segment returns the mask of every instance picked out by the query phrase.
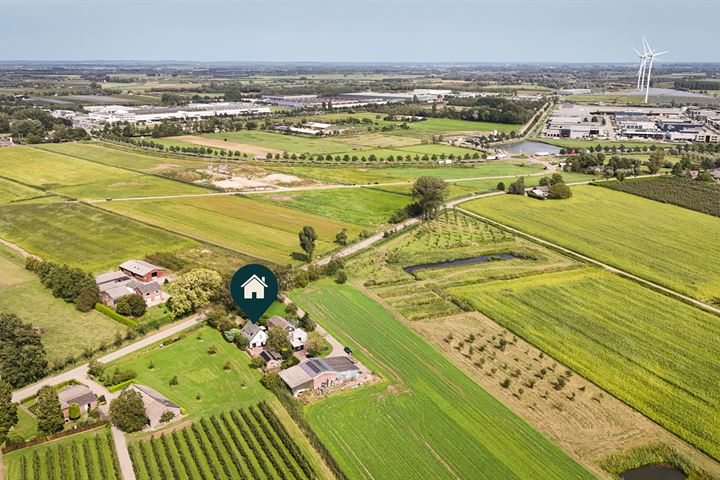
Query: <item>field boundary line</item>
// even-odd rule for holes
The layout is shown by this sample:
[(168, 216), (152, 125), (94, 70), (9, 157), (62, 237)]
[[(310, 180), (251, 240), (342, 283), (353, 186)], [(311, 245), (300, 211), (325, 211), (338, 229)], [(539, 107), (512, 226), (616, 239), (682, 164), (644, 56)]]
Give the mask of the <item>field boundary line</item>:
[(99, 207), (85, 201), (76, 202), (92, 208), (136, 222), (140, 223), (144, 225), (164, 231), (168, 233), (189, 239), (201, 244), (207, 245), (229, 251), (243, 256), (248, 258), (248, 260), (257, 260), (274, 264), (271, 260), (260, 257), (257, 257), (230, 247), (222, 245), (195, 237), (186, 233), (180, 232), (139, 219), (112, 210)]
[(695, 298), (688, 296), (639, 276), (598, 260), (537, 236), (529, 234), (518, 229), (467, 210), (461, 207), (457, 206), (458, 210), (465, 214), (488, 223), (497, 227), (503, 228), (524, 238), (568, 255), (584, 262), (597, 266), (626, 278), (634, 281), (654, 290), (672, 297), (711, 313), (720, 315), (720, 308), (713, 306)]

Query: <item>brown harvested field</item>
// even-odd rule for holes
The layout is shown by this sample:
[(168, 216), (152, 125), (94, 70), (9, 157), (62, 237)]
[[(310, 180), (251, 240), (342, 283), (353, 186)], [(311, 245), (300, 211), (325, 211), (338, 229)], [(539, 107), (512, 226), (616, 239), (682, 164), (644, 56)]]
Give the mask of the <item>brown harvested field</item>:
[(208, 147), (229, 150), (236, 150), (252, 154), (265, 155), (269, 153), (276, 154), (283, 154), (282, 150), (273, 149), (260, 146), (213, 139), (192, 135), (185, 135), (181, 136), (169, 137), (166, 139)]
[[(520, 416), (561, 447), (601, 479), (614, 478), (596, 464), (612, 453), (624, 452), (634, 447), (662, 443), (672, 447), (693, 464), (720, 478), (720, 465), (628, 406), (577, 374), (571, 374), (560, 391), (554, 388), (553, 383), (569, 369), (480, 313), (471, 312), (446, 317), (403, 322), (419, 333), (476, 382)], [(505, 388), (500, 385), (507, 378), (511, 384)], [(472, 333), (475, 337), (472, 342), (467, 341)], [(469, 346), (473, 346), (473, 354), (469, 355)], [(453, 338), (446, 341), (451, 332)], [(382, 299), (373, 295), (382, 304)]]

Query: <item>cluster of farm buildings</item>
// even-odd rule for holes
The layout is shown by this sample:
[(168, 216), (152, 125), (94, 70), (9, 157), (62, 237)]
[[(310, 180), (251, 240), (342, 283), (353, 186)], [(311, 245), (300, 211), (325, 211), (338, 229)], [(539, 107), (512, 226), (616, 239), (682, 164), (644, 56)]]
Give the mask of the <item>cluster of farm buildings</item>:
[(248, 321), (241, 330), (241, 334), (248, 340), (248, 351), (251, 356), (259, 356), (266, 362), (265, 371), (277, 371), (281, 369), (282, 363), (282, 358), (277, 352), (265, 347), (268, 340), (268, 329), (275, 327), (283, 329), (287, 332), (288, 340), (299, 357), (306, 357), (300, 363), (279, 372), (281, 378), (295, 396), (311, 390), (322, 390), (355, 380), (360, 376), (361, 368), (357, 362), (353, 360), (347, 355), (349, 350), (345, 350), (345, 355), (330, 356), (325, 358), (314, 358), (302, 354), (307, 340), (307, 332), (279, 316), (274, 316), (267, 322), (267, 326), (262, 326)]
[(118, 300), (128, 295), (135, 294), (142, 296), (148, 308), (169, 300), (168, 294), (161, 290), (161, 282), (168, 281), (166, 269), (142, 260), (129, 260), (120, 265), (118, 270), (98, 275), (95, 279), (99, 289), (102, 302), (110, 308), (116, 308)]
[(592, 139), (622, 140), (641, 139), (660, 141), (716, 143), (720, 142), (720, 111), (696, 108), (698, 107), (676, 108), (609, 106), (583, 106), (567, 104), (560, 106), (553, 111), (542, 130), (541, 136), (547, 138)]

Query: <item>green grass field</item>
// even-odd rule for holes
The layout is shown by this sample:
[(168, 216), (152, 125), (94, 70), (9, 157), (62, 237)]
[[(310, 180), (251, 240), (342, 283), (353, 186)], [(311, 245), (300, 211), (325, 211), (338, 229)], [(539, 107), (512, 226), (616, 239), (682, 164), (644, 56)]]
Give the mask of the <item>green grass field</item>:
[(15, 451), (5, 455), (4, 460), (6, 468), (6, 480), (45, 480), (58, 478), (63, 479), (94, 480), (92, 479), (118, 480), (122, 478), (109, 428), (105, 427), (68, 437), (48, 443)]
[(46, 192), (18, 183), (0, 178), (0, 204), (3, 203), (17, 202), (40, 197), (44, 197), (48, 195)]
[(356, 236), (360, 229), (353, 224), (262, 202), (241, 196), (223, 196), (153, 200), (102, 203), (104, 208), (174, 231), (245, 253), (250, 256), (282, 264), (292, 263), (305, 258), (296, 258), (300, 251), (298, 233), (304, 225), (313, 225), (319, 236), (315, 253), (319, 255), (332, 249), (335, 234), (344, 228), (348, 229), (350, 238)]
[(324, 281), (292, 294), (294, 301), (342, 342), (351, 347), (362, 362), (380, 371), (390, 382), (345, 392), (313, 404), (307, 408), (308, 420), (351, 478), (415, 479), (426, 478), (474, 478), (482, 471), (485, 478), (569, 479), (588, 478), (592, 476), (471, 380), (416, 334), (403, 325), (379, 305), (351, 286)]
[(147, 254), (159, 251), (175, 251), (196, 246), (192, 240), (84, 205), (75, 203), (65, 204), (52, 203), (48, 204), (8, 205), (0, 206), (0, 238), (16, 243), (25, 249), (50, 261), (77, 266), (92, 272), (97, 272), (107, 269), (115, 269), (120, 263), (133, 258), (142, 258)]
[(388, 219), (394, 211), (410, 203), (411, 199), (405, 195), (391, 193), (365, 188), (342, 188), (344, 189), (312, 190), (274, 194), (253, 195), (250, 197), (264, 203), (269, 203), (327, 217), (339, 221), (349, 222), (364, 227), (376, 227), (388, 223)]
[(180, 480), (202, 478), (212, 478), (218, 480), (231, 480), (240, 478), (301, 480), (317, 478), (317, 473), (307, 457), (266, 404), (237, 409), (208, 418), (204, 418), (190, 426), (161, 437), (130, 444), (129, 451), (139, 480), (164, 479)]
[[(195, 331), (180, 340), (163, 347), (157, 344), (110, 364), (110, 369), (116, 365), (122, 369), (134, 369), (138, 374), (136, 383), (150, 386), (177, 403), (187, 411), (189, 418), (197, 418), (217, 414), (231, 409), (249, 406), (269, 397), (270, 393), (259, 384), (260, 372), (249, 367), (250, 357), (234, 345), (225, 341), (217, 330), (206, 328)], [(179, 383), (174, 386), (169, 386), (169, 380), (176, 375)], [(207, 351), (212, 344), (217, 348), (217, 353), (210, 355)], [(223, 368), (226, 361), (231, 363), (229, 371)], [(153, 369), (147, 368), (152, 361)], [(195, 398), (200, 393), (201, 399)]]
[(720, 219), (682, 208), (595, 186), (575, 186), (572, 199), (560, 201), (538, 201), (528, 197), (502, 196), (481, 199), (462, 205), (469, 210), (572, 249), (682, 293), (706, 300), (720, 299), (720, 244), (710, 239), (720, 238)]
[[(207, 189), (155, 176), (138, 173), (124, 169), (92, 162), (75, 157), (31, 147), (19, 147), (0, 151), (0, 168), (4, 176), (20, 182), (74, 198), (89, 199), (115, 198), (148, 195), (167, 195), (187, 193), (205, 193)], [(87, 144), (71, 144), (70, 147), (84, 149), (95, 147)], [(112, 150), (106, 149), (108, 158), (114, 154)]]
[(222, 140), (226, 139), (230, 142), (253, 145), (284, 151), (300, 153), (325, 154), (337, 152), (343, 152), (348, 150), (347, 144), (324, 138), (312, 138), (304, 136), (294, 135), (290, 135), (260, 131), (239, 131), (237, 132), (228, 132), (213, 134), (206, 134), (201, 136), (218, 140)]
[(208, 161), (173, 157), (168, 157), (158, 154), (135, 152), (109, 146), (109, 144), (73, 143), (62, 143), (60, 144), (44, 144), (36, 147), (44, 150), (111, 166), (151, 173), (157, 173), (172, 170), (195, 168), (203, 168), (207, 166)]
[(557, 273), (515, 280), (494, 282), (451, 289), (452, 293), (471, 302), (480, 311), (668, 429), (716, 458), (720, 459), (720, 424), (707, 420), (716, 417), (720, 407), (720, 360), (714, 352), (720, 340), (716, 317), (608, 272), (588, 268), (578, 271)]
[(96, 347), (102, 342), (112, 342), (116, 332), (124, 332), (127, 327), (95, 311), (84, 313), (77, 311), (74, 306), (52, 296), (51, 291), (44, 287), (36, 275), (24, 269), (24, 259), (4, 247), (0, 247), (0, 312), (17, 314), (23, 321), (43, 329), (42, 340), (50, 363), (65, 359), (69, 355), (78, 356), (82, 354), (84, 347)]

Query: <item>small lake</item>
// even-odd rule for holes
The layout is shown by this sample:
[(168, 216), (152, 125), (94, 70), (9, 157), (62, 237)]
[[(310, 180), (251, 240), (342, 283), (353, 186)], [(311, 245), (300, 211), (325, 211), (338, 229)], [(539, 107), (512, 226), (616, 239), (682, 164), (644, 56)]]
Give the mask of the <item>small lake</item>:
[(534, 154), (538, 152), (543, 152), (551, 154), (560, 154), (561, 148), (556, 146), (544, 143), (531, 141), (524, 141), (519, 143), (504, 145), (499, 148), (505, 151), (515, 153), (519, 153)]
[(651, 464), (625, 471), (620, 476), (621, 479), (626, 480), (686, 480), (687, 477), (682, 470), (672, 467), (665, 466), (661, 465)]
[(483, 263), (500, 260), (510, 260), (519, 258), (511, 254), (494, 254), (492, 255), (485, 255), (452, 261), (446, 262), (432, 263), (416, 265), (403, 268), (404, 272), (411, 274), (415, 271), (429, 269), (436, 269)]

